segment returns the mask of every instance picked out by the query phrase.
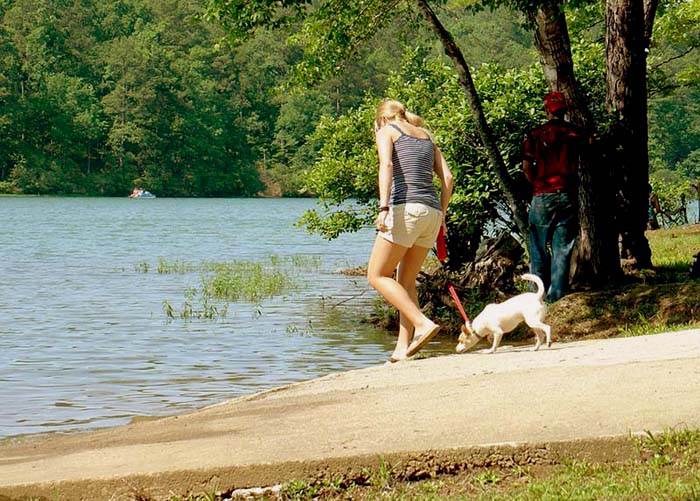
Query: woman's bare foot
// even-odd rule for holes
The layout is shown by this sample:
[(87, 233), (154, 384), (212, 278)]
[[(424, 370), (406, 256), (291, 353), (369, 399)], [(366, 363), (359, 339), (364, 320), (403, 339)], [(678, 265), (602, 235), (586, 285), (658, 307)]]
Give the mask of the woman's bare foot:
[(389, 364), (390, 363), (394, 363), (407, 360), (408, 358), (406, 354), (406, 350), (402, 350), (395, 350), (392, 354), (388, 359)]

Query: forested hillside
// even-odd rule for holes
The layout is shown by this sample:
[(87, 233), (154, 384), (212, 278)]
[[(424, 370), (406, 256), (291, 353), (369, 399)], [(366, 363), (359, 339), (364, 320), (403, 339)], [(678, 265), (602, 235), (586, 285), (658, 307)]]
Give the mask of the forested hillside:
[(256, 142), (249, 140), (256, 128), (264, 134), (269, 82), (250, 79), (236, 54), (214, 51), (217, 34), (208, 26), (190, 21), (198, 3), (170, 1), (23, 0), (2, 2), (0, 92), (2, 107), (0, 118), (0, 177), (6, 191), (45, 194), (126, 195), (137, 184), (165, 196), (253, 195), (262, 188), (255, 169)]
[[(433, 71), (407, 71), (407, 66), (439, 61), (443, 50), (419, 18), (407, 26), (405, 19), (385, 28), (329, 78), (298, 78), (295, 64), (302, 60), (305, 40), (293, 29), (262, 33), (235, 48), (223, 42), (219, 25), (201, 20), (199, 1), (149, 0), (1, 0), (0, 13), (0, 193), (124, 196), (139, 185), (161, 196), (207, 196), (304, 195), (309, 193), (308, 174), (326, 137), (316, 129), (322, 118), (332, 123), (362, 105), (366, 96), (383, 97), (396, 74), (414, 80)], [(700, 135), (697, 91), (687, 84), (699, 80), (696, 74), (685, 71), (682, 92), (672, 92), (679, 82), (659, 81), (650, 105), (650, 150), (652, 169), (663, 173), (664, 179), (697, 176)], [(516, 14), (503, 9), (444, 17), (464, 51), (468, 63), (479, 69), (485, 64), (525, 71), (537, 65), (531, 37)], [(673, 19), (669, 19), (663, 44), (682, 48), (668, 53), (674, 59), (686, 45)], [(488, 66), (481, 71), (481, 87), (499, 93), (503, 73)], [(413, 104), (422, 114), (435, 115), (427, 108), (440, 102), (435, 94)], [(680, 72), (688, 67), (686, 55), (663, 65), (666, 74), (674, 63)], [(468, 139), (469, 132), (457, 128), (449, 134)], [(518, 124), (509, 124), (506, 134), (518, 134)], [(446, 123), (453, 110), (440, 110)]]

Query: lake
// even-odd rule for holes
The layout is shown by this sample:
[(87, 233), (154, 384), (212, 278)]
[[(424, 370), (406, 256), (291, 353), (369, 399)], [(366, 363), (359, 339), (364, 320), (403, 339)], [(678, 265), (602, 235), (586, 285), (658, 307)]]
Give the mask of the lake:
[[(316, 205), (309, 199), (137, 199), (32, 197), (0, 197), (0, 270), (0, 309), (3, 321), (0, 327), (0, 437), (40, 432), (69, 431), (124, 424), (136, 416), (168, 415), (187, 411), (265, 389), (329, 374), (383, 363), (393, 347), (394, 337), (361, 321), (369, 315), (375, 296), (363, 276), (347, 276), (336, 271), (366, 264), (374, 236), (371, 228), (329, 242), (293, 225), (304, 211)], [(283, 263), (301, 255), (316, 264), (294, 273), (295, 289), (256, 304), (242, 300), (230, 304), (225, 317), (212, 319), (169, 319), (164, 310), (164, 301), (181, 311), (189, 288), (200, 288), (202, 272), (157, 273), (158, 262), (202, 263), (238, 260), (271, 262), (270, 256)]]

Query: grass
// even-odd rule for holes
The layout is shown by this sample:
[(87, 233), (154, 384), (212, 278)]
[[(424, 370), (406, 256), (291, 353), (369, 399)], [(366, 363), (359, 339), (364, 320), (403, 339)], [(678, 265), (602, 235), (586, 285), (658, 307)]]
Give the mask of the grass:
[[(669, 431), (655, 435), (650, 433), (642, 437), (629, 437), (634, 446), (634, 455), (624, 462), (596, 463), (569, 458), (562, 459), (558, 464), (547, 466), (518, 465), (508, 468), (486, 468), (465, 469), (454, 474), (444, 474), (420, 481), (404, 481), (397, 469), (394, 478), (384, 478), (380, 484), (369, 482), (365, 485), (352, 485), (339, 493), (334, 485), (320, 499), (397, 500), (465, 500), (469, 499), (490, 500), (586, 500), (695, 499), (700, 499), (700, 431), (694, 430)], [(316, 486), (316, 493), (323, 492), (322, 486)], [(312, 499), (298, 497), (294, 499)]]
[(183, 274), (190, 273), (197, 270), (197, 267), (192, 263), (176, 259), (171, 261), (166, 260), (165, 258), (159, 257), (156, 269), (157, 273), (162, 274)]
[(168, 300), (163, 300), (163, 311), (169, 321), (178, 318), (186, 320), (199, 319), (224, 319), (228, 311), (228, 302), (246, 302), (258, 307), (266, 299), (291, 292), (299, 286), (299, 278), (302, 272), (319, 270), (322, 260), (317, 256), (296, 255), (285, 257), (271, 255), (265, 260), (258, 261), (242, 260), (233, 260), (221, 262), (211, 261), (196, 264), (176, 259), (171, 261), (159, 257), (154, 269), (146, 260), (135, 264), (135, 270), (140, 273), (148, 273), (152, 268), (159, 274), (183, 274), (200, 273), (200, 287), (190, 287), (184, 291), (185, 300), (179, 308), (175, 306)]
[(660, 270), (666, 274), (677, 273), (682, 275), (687, 273), (692, 261), (692, 256), (696, 253), (700, 251), (700, 225), (691, 225), (669, 229), (659, 230), (646, 232), (652, 252), (652, 257), (654, 265)]

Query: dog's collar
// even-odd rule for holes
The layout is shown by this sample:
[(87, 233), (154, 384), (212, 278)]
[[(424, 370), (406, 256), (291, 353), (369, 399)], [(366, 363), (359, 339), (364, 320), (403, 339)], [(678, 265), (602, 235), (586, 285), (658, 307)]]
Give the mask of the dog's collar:
[(471, 330), (471, 334), (472, 334), (480, 340), (485, 338), (489, 336), (487, 335), (483, 335), (483, 336), (479, 334), (475, 330)]
[(468, 328), (466, 333), (469, 334), (476, 336), (480, 340), (485, 338), (489, 336), (486, 335), (482, 336), (477, 333), (471, 326), (471, 323), (469, 323), (469, 328)]

